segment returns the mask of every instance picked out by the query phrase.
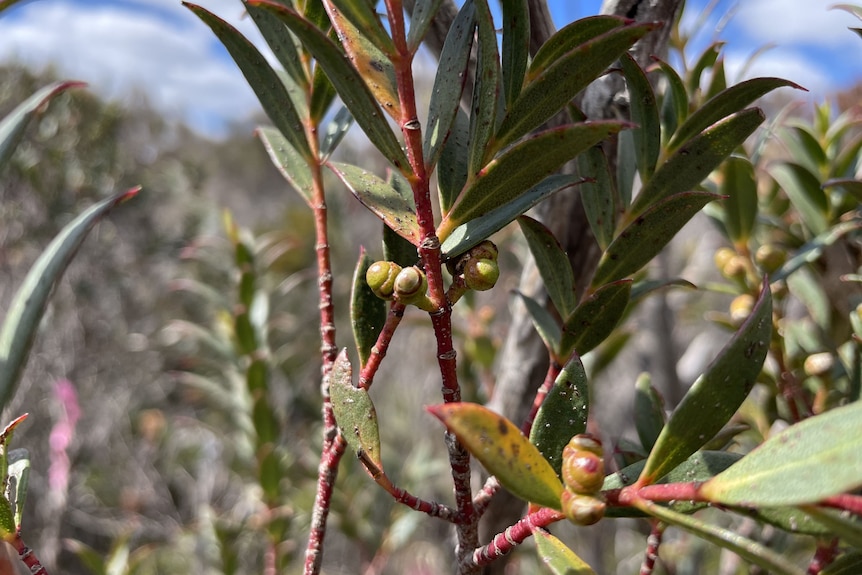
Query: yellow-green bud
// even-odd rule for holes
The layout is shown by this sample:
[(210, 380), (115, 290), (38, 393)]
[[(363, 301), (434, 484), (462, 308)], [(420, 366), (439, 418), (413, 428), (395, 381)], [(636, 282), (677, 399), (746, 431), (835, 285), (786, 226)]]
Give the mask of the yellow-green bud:
[(745, 276), (748, 267), (746, 258), (740, 255), (735, 255), (729, 259), (721, 269), (721, 272), (723, 276), (729, 279), (736, 278), (741, 278)]
[(810, 355), (805, 360), (803, 366), (805, 373), (810, 376), (819, 376), (827, 374), (832, 368), (834, 364), (834, 359), (831, 353), (827, 352), (823, 352)]
[(474, 259), (488, 259), (494, 261), (496, 261), (498, 257), (498, 248), (494, 243), (488, 240), (485, 240), (468, 251), (469, 256)]
[(561, 496), (561, 507), (564, 514), (572, 523), (584, 526), (594, 524), (604, 517), (606, 507), (606, 503), (600, 499), (594, 496), (578, 494), (568, 490), (564, 490)]
[(468, 288), (477, 291), (485, 291), (494, 287), (499, 277), (500, 272), (499, 267), (496, 261), (489, 259), (475, 259), (471, 258), (466, 264), (463, 271), (464, 276), (464, 280)]
[(386, 300), (393, 300), (396, 279), (402, 268), (397, 264), (393, 262), (383, 261), (379, 261), (372, 264), (368, 269), (366, 273), (366, 279), (367, 283), (373, 292), (379, 297)]
[(726, 247), (722, 247), (717, 250), (714, 255), (714, 262), (718, 270), (723, 271), (725, 267), (730, 260), (737, 255), (733, 249)]
[(592, 495), (599, 492), (604, 482), (605, 475), (604, 471), (603, 450), (599, 441), (590, 434), (581, 434), (573, 437), (563, 450), (562, 461), (562, 478), (567, 489), (577, 494)]
[(407, 304), (413, 303), (426, 297), (427, 287), (427, 279), (423, 271), (414, 265), (400, 270), (394, 281), (394, 295), (397, 300), (402, 303)]
[(736, 297), (731, 303), (729, 309), (731, 320), (735, 325), (739, 325), (748, 318), (755, 304), (755, 298), (749, 294), (743, 294)]
[(759, 247), (755, 254), (755, 260), (762, 269), (767, 273), (771, 274), (778, 270), (785, 262), (787, 258), (786, 252), (771, 245), (766, 244)]

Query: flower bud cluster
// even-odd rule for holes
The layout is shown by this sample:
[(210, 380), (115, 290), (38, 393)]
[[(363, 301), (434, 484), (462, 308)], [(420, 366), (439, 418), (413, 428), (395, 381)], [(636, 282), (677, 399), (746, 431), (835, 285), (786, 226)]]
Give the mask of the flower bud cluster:
[(451, 261), (447, 264), (449, 270), (453, 277), (463, 276), (464, 282), (468, 288), (477, 291), (485, 291), (493, 288), (499, 277), (500, 270), (497, 261), (498, 249), (491, 241), (485, 240), (465, 253), (455, 260)]
[(422, 309), (432, 310), (433, 306), (427, 296), (428, 283), (424, 272), (417, 265), (403, 268), (396, 263), (387, 261), (379, 261), (372, 264), (366, 272), (366, 281), (375, 295), (385, 300), (394, 300), (405, 305), (413, 304)]
[(600, 493), (605, 478), (602, 446), (599, 440), (590, 434), (580, 434), (573, 437), (563, 450), (562, 477), (565, 489), (561, 497), (561, 504), (563, 512), (569, 520), (578, 525), (592, 525), (604, 516), (606, 505)]

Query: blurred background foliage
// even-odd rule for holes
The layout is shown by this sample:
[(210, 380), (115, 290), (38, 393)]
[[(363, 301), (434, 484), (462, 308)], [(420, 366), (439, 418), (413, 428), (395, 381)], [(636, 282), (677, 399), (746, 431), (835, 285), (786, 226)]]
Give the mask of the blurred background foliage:
[[(250, 124), (237, 125), (227, 138), (215, 142), (159, 117), (142, 97), (130, 108), (102, 101), (84, 89), (59, 96), (29, 132), (0, 181), (0, 308), (6, 309), (13, 290), (44, 245), (72, 216), (111, 191), (140, 184), (144, 189), (133, 207), (112, 215), (93, 233), (57, 288), (20, 390), (7, 413), (31, 412), (15, 441), (31, 450), (33, 467), (26, 523), (30, 544), (50, 570), (62, 573), (260, 573), (269, 553), (289, 572), (297, 569), (313, 500), (320, 432), (318, 351), (312, 216), (271, 165)], [(731, 181), (746, 186), (759, 213), (742, 230), (728, 223), (727, 207), (715, 206), (694, 221), (653, 265), (656, 277), (684, 277), (704, 290), (670, 292), (633, 317), (590, 358), (600, 420), (613, 422), (622, 464), (636, 437), (630, 416), (633, 383), (642, 368), (653, 370), (669, 405), (677, 400), (753, 302), (760, 270), (772, 274), (780, 339), (772, 344), (774, 362), (736, 422), (740, 445), (758, 444), (795, 411), (817, 412), (859, 395), (859, 313), (858, 187), (842, 180), (858, 178), (862, 112), (856, 87), (813, 109), (773, 97), (771, 119), (749, 150), (715, 174), (709, 185), (719, 191)], [(369, 482), (355, 461), (345, 457), (338, 482), (326, 559), (328, 573), (440, 573), (449, 571), (450, 536), (446, 526), (397, 505)], [(412, 359), (385, 363), (373, 392), (384, 431), (383, 456), (399, 485), (428, 499), (449, 500), (451, 490), (439, 428), (416, 407), (437, 401), (436, 376), (415, 362), (434, 341), (425, 329), (395, 340), (390, 356)], [(493, 386), (493, 367), (506, 324), (508, 289), (514, 289), (526, 246), (506, 230), (498, 236), (503, 274), (500, 288), (456, 308), (465, 396), (486, 399)], [(330, 194), (331, 220), (351, 225), (332, 227), (334, 269), (352, 269), (360, 244), (380, 256), (379, 225), (347, 194)], [(599, 573), (632, 572), (641, 560), (643, 526), (629, 519), (596, 526), (605, 544), (584, 554)], [(690, 536), (667, 538), (661, 553), (668, 573), (739, 573), (743, 566)], [(67, 417), (70, 406), (54, 385), (65, 378), (73, 383), (81, 413), (68, 450), (70, 473), (66, 483), (49, 484), (52, 426)], [(36, 74), (11, 63), (0, 69), (0, 116), (56, 77), (50, 70)], [(692, 109), (726, 83), (720, 57), (688, 74)], [(734, 527), (788, 552), (800, 550), (796, 539), (743, 519)], [(348, 334), (349, 275), (335, 279), (339, 330)], [(369, 149), (350, 137), (339, 150), (342, 160), (368, 166)], [(538, 570), (531, 552), (513, 558), (518, 573)], [(577, 550), (584, 530), (568, 526), (562, 529)]]

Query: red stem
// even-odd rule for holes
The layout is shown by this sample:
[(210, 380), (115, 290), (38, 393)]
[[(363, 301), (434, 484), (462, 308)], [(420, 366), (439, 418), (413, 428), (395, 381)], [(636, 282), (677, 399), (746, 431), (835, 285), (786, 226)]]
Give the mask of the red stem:
[(371, 349), (371, 353), (366, 364), (362, 369), (359, 376), (358, 387), (364, 389), (368, 389), (372, 385), (374, 377), (379, 367), (387, 352), (393, 336), (404, 315), (405, 306), (397, 302), (393, 302), (390, 307), (386, 321), (381, 331), (375, 344)]
[(805, 575), (818, 575), (835, 560), (838, 550), (838, 537), (828, 541), (819, 541), (815, 554), (810, 563)]
[(477, 517), (481, 517), (484, 513), (489, 505), (493, 497), (501, 486), (496, 476), (490, 476), (486, 481), (484, 485), (476, 495), (473, 500), (474, 511)]
[(862, 495), (843, 494), (827, 498), (819, 503), (821, 505), (825, 507), (835, 508), (848, 511), (854, 514), (862, 516)]
[(503, 532), (498, 534), (486, 545), (473, 551), (469, 556), (466, 561), (461, 564), (462, 571), (470, 571), (489, 564), (501, 556), (508, 553), (530, 536), (535, 528), (541, 528), (565, 518), (560, 512), (547, 508), (543, 508), (535, 512), (529, 514)]
[[(411, 184), (415, 203), (420, 237), (418, 249), (428, 282), (429, 298), (437, 310), (430, 314), (437, 343), (437, 358), (442, 380), (443, 400), (448, 403), (460, 401), (460, 388), (456, 371), (456, 354), (452, 339), (451, 308), (444, 291), (440, 242), (436, 234), (429, 184), (429, 178), (424, 165), (421, 128), (416, 109), (412, 67), (413, 54), (407, 47), (403, 7), (400, 0), (385, 0), (391, 33), (396, 51), (392, 58), (401, 108), (400, 126), (404, 139), (411, 172), (406, 174)], [(466, 552), (478, 545), (478, 530), (473, 507), (470, 483), (470, 455), (451, 433), (446, 433), (446, 439), (454, 485), (455, 497), (459, 518), (457, 526), (459, 561), (463, 562)]]
[(14, 537), (12, 543), (18, 554), (21, 560), (27, 567), (31, 575), (49, 575), (47, 569), (42, 565), (34, 552), (24, 544), (24, 543), (19, 530)]
[(312, 524), (309, 534), (309, 539), (306, 549), (304, 571), (305, 575), (315, 575), (319, 573), (321, 568), (323, 545), (326, 532), (326, 522), (336, 478), (338, 464), (346, 449), (346, 442), (340, 434), (336, 434), (333, 440), (324, 446), (318, 470), (317, 492), (312, 515)]
[(661, 544), (665, 527), (663, 523), (659, 521), (653, 521), (650, 535), (647, 540), (647, 547), (645, 553), (644, 559), (641, 566), (639, 575), (652, 575), (657, 557), (658, 559), (659, 548)]

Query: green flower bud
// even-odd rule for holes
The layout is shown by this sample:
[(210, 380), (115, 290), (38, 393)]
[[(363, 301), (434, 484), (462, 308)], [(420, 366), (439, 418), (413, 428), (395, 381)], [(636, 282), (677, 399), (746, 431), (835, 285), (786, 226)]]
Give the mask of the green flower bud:
[(606, 503), (599, 498), (588, 495), (577, 494), (568, 489), (563, 491), (561, 498), (561, 507), (564, 515), (574, 524), (584, 526), (594, 524), (604, 517), (606, 507)]
[(741, 325), (748, 317), (751, 313), (755, 304), (755, 300), (753, 296), (749, 294), (743, 294), (736, 297), (731, 303), (729, 309), (731, 321), (734, 325)]
[(406, 304), (414, 303), (425, 298), (428, 286), (426, 277), (423, 271), (414, 265), (400, 270), (394, 280), (394, 296), (400, 302)]
[(486, 240), (472, 248), (467, 252), (472, 259), (488, 259), (496, 262), (498, 257), (498, 248), (494, 243), (488, 240)]
[(567, 489), (581, 495), (591, 495), (599, 492), (603, 484), (605, 475), (604, 471), (603, 452), (601, 444), (594, 436), (587, 434), (581, 434), (573, 437), (563, 450), (562, 477)]
[(726, 247), (722, 247), (717, 250), (714, 255), (714, 262), (718, 270), (723, 271), (725, 267), (730, 260), (737, 255), (733, 249)]
[(374, 293), (382, 299), (389, 300), (393, 299), (396, 280), (397, 276), (402, 270), (401, 266), (393, 262), (383, 261), (379, 261), (372, 264), (368, 269), (366, 273), (366, 282)]
[(766, 244), (759, 247), (755, 254), (755, 260), (758, 264), (766, 273), (771, 274), (777, 271), (785, 262), (787, 258), (786, 252), (771, 245)]
[(485, 291), (493, 288), (497, 281), (500, 273), (498, 265), (496, 261), (489, 259), (469, 259), (464, 267), (463, 273), (465, 282), (468, 288), (477, 291)]

